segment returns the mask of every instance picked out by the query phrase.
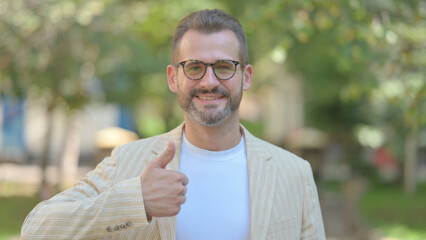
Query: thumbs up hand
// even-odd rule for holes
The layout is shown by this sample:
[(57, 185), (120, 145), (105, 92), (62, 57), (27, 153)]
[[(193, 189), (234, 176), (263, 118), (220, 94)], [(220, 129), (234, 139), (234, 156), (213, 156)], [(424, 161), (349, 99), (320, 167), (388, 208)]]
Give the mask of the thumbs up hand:
[(144, 200), (145, 210), (148, 217), (163, 217), (174, 216), (178, 214), (181, 208), (181, 206), (186, 200), (185, 194), (186, 192), (186, 186), (188, 183), (188, 179), (185, 174), (176, 171), (166, 170), (166, 166), (172, 161), (176, 151), (175, 143), (169, 140), (167, 149), (158, 157), (147, 164), (147, 166), (141, 177), (142, 192)]

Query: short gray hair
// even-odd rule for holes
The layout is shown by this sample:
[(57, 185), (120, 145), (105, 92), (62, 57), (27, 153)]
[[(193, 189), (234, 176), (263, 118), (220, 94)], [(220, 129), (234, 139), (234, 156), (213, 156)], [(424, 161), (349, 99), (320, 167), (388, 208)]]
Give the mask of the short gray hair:
[(208, 9), (193, 12), (186, 17), (180, 21), (175, 31), (172, 48), (172, 63), (175, 64), (178, 59), (178, 52), (177, 48), (183, 35), (189, 30), (195, 30), (201, 33), (209, 34), (218, 32), (222, 30), (230, 30), (234, 33), (237, 38), (239, 42), (239, 55), (240, 61), (242, 65), (248, 64), (249, 59), (248, 54), (247, 42), (245, 34), (241, 24), (236, 18), (229, 14), (221, 10), (217, 9), (210, 10)]

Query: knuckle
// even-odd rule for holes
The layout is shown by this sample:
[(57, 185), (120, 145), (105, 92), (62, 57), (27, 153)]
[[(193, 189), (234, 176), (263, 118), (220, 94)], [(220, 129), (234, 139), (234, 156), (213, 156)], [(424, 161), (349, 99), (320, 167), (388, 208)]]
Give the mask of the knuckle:
[(181, 208), (179, 204), (177, 207), (173, 208), (171, 212), (173, 214), (171, 215), (176, 215), (180, 212)]
[(181, 185), (177, 187), (177, 193), (180, 194), (184, 194), (186, 191), (186, 187), (182, 185)]
[(177, 172), (176, 172), (174, 176), (176, 181), (178, 182), (182, 182), (183, 181), (183, 177), (182, 174), (181, 174)]
[(184, 204), (186, 202), (186, 198), (187, 197), (183, 196), (181, 198), (180, 204)]

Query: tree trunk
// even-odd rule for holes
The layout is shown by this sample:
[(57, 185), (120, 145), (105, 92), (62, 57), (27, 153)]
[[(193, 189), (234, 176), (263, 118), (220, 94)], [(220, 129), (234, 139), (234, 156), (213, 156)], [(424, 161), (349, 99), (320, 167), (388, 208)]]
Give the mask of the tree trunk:
[(74, 112), (68, 118), (67, 123), (67, 127), (65, 140), (65, 144), (59, 168), (61, 173), (60, 186), (61, 189), (65, 189), (71, 187), (75, 183), (78, 169), (78, 163), (80, 151), (80, 135), (79, 137), (80, 129), (80, 123), (78, 118), (78, 114)]
[(417, 159), (417, 137), (415, 133), (411, 133), (406, 137), (405, 142), (405, 150), (404, 173), (404, 189), (406, 194), (409, 195), (414, 195), (416, 191), (417, 175), (416, 177)]
[(53, 113), (56, 106), (56, 104), (55, 100), (52, 100), (52, 101), (48, 103), (46, 114), (46, 131), (44, 139), (44, 146), (41, 158), (40, 160), (41, 176), (42, 177), (40, 186), (38, 192), (40, 199), (45, 200), (51, 197), (52, 195), (51, 190), (49, 187), (47, 180), (47, 168), (49, 164), (49, 157), (51, 148), (51, 144), (53, 124)]

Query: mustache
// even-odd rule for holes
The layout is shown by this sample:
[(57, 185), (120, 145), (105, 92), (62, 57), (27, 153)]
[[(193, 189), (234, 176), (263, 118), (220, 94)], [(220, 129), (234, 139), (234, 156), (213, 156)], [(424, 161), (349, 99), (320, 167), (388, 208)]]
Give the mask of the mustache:
[(229, 91), (225, 88), (222, 86), (215, 88), (210, 90), (197, 88), (191, 90), (190, 92), (190, 96), (193, 97), (198, 94), (218, 94), (222, 95), (226, 97), (229, 97), (230, 95)]

